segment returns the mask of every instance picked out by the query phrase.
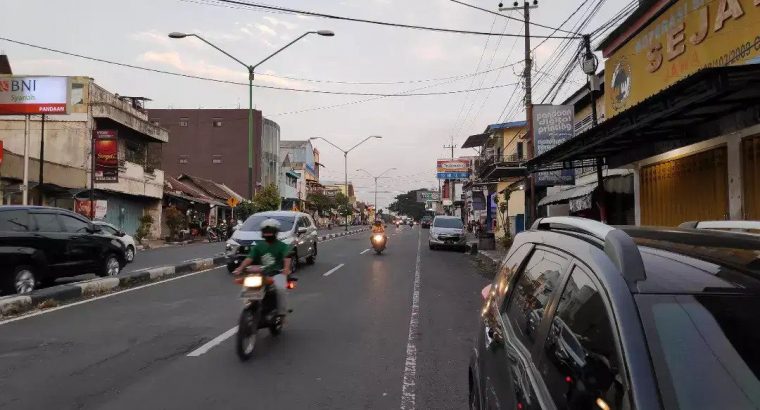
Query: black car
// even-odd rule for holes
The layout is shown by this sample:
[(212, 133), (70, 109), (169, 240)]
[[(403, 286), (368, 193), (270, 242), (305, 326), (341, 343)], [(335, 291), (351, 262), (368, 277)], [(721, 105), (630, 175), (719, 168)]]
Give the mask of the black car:
[(469, 364), (469, 401), (471, 409), (752, 409), (760, 407), (760, 315), (760, 238), (736, 233), (677, 228), (611, 227), (595, 221), (567, 216), (539, 219), (530, 230), (517, 235), (492, 284), (483, 289), (482, 322)]
[(4, 293), (29, 293), (41, 284), (53, 283), (59, 277), (74, 276), (87, 273), (95, 273), (101, 276), (117, 275), (125, 263), (125, 247), (118, 239), (102, 233), (101, 229), (82, 216), (67, 210), (49, 207), (23, 206), (0, 206), (0, 288)]
[(430, 228), (433, 218), (429, 216), (423, 216), (421, 219), (420, 224), (421, 228), (428, 229)]

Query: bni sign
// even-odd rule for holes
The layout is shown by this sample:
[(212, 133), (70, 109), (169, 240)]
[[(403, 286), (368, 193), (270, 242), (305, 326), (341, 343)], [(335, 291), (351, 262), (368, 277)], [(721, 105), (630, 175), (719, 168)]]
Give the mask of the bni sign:
[(69, 94), (70, 86), (68, 77), (30, 77), (11, 76), (7, 77), (0, 77), (0, 115), (62, 114), (67, 114), (69, 110)]

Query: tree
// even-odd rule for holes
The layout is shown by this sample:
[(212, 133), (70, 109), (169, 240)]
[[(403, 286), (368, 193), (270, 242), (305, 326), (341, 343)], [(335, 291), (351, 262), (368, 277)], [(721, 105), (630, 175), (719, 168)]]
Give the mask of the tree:
[(237, 219), (244, 221), (251, 215), (257, 212), (256, 208), (253, 202), (246, 200), (242, 200), (235, 208), (235, 215)]
[(254, 195), (253, 202), (255, 212), (262, 212), (266, 211), (279, 210), (281, 201), (278, 188), (273, 182), (262, 189)]
[(166, 222), (167, 226), (169, 230), (169, 235), (171, 239), (175, 239), (180, 230), (187, 228), (187, 219), (183, 212), (179, 210), (173, 206), (169, 206), (164, 212), (164, 218)]
[(137, 242), (141, 244), (143, 239), (149, 235), (151, 227), (154, 221), (151, 215), (145, 215), (140, 218), (140, 224), (135, 234), (134, 238)]
[(342, 193), (338, 192), (335, 198), (335, 203), (337, 207), (338, 214), (343, 217), (349, 216), (353, 214), (353, 208), (348, 197)]
[(388, 206), (388, 209), (403, 215), (406, 215), (415, 219), (421, 219), (426, 213), (425, 208), (425, 204), (417, 201), (417, 191), (426, 191), (423, 189), (416, 189), (418, 190), (413, 190), (395, 197), (396, 200)]
[(311, 205), (322, 217), (327, 216), (330, 210), (336, 208), (333, 200), (325, 195), (320, 193), (310, 193), (307, 197), (307, 201), (311, 203)]

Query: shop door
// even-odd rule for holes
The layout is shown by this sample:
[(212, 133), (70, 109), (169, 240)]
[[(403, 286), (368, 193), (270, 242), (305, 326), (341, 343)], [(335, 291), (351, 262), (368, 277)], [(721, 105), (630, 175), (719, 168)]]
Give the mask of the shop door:
[(641, 169), (640, 180), (641, 225), (676, 226), (685, 221), (706, 220), (722, 220), (728, 217), (727, 152), (725, 146), (686, 157), (647, 166)]
[(107, 199), (107, 212), (104, 220), (122, 230), (129, 235), (134, 236), (136, 231), (140, 224), (139, 220), (143, 215), (143, 211), (144, 207), (142, 203), (110, 195)]
[(745, 138), (742, 142), (742, 173), (743, 191), (744, 213), (744, 219), (749, 220), (760, 220), (760, 136)]

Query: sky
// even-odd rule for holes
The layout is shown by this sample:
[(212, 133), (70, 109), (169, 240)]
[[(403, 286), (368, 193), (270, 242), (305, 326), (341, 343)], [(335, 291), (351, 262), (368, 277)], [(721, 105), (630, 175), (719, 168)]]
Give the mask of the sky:
[[(176, 40), (166, 37), (170, 31), (196, 33), (245, 62), (252, 65), (306, 31), (334, 30), (334, 38), (310, 35), (260, 66), (255, 85), (347, 92), (393, 94), (408, 92), (441, 92), (496, 87), (490, 90), (441, 95), (390, 97), (321, 94), (254, 88), (254, 106), (280, 125), (283, 141), (322, 137), (346, 149), (372, 134), (384, 137), (363, 143), (348, 155), (349, 179), (354, 183), (359, 201), (373, 202), (374, 181), (358, 168), (376, 175), (394, 166), (378, 184), (378, 206), (385, 207), (400, 193), (419, 188), (437, 188), (435, 160), (451, 156), (445, 145), (461, 145), (468, 136), (482, 132), (488, 124), (524, 119), (519, 81), (524, 53), (524, 38), (484, 36), (431, 32), (319, 18), (223, 4), (212, 0), (69, 0), (5, 0), (0, 37), (99, 58), (158, 69), (239, 82), (247, 81), (247, 69), (195, 38)], [(0, 51), (7, 53), (15, 74), (88, 76), (114, 94), (151, 97), (147, 108), (234, 108), (247, 106), (248, 89), (246, 85), (224, 84), (146, 72), (58, 54), (0, 40)], [(476, 31), (522, 34), (522, 23), (443, 0), (277, 0), (277, 6), (366, 19)], [(625, 6), (627, 0), (544, 0), (530, 13), (533, 22), (556, 27), (583, 3), (580, 15), (588, 8), (599, 9), (588, 25), (589, 30), (596, 28)], [(343, 154), (323, 141), (314, 141), (321, 154), (321, 179), (343, 181)], [(532, 53), (537, 70), (557, 51), (561, 39), (549, 39)], [(554, 101), (558, 103), (584, 85), (585, 78), (578, 65)], [(547, 70), (533, 90), (534, 98), (543, 96), (561, 71), (565, 59), (556, 68)], [(466, 0), (471, 4), (497, 12), (497, 0)], [(551, 34), (551, 30), (532, 26), (531, 35)], [(455, 149), (455, 156), (476, 154), (472, 149)], [(333, 81), (350, 82), (386, 84), (337, 84)], [(533, 38), (532, 47), (542, 40)]]

